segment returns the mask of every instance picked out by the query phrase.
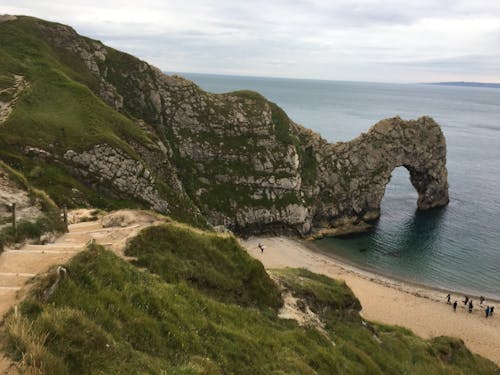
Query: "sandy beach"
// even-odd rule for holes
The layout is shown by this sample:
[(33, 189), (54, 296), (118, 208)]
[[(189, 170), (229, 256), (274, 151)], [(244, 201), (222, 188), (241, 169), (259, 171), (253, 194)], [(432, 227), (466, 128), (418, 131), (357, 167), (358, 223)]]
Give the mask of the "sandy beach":
[[(444, 335), (461, 338), (470, 350), (492, 360), (500, 366), (500, 319), (498, 315), (500, 303), (485, 300), (484, 305), (494, 305), (496, 310), (494, 317), (486, 318), (484, 308), (479, 306), (479, 300), (474, 300), (474, 309), (471, 315), (465, 308), (462, 295), (452, 293), (452, 302), (457, 299), (459, 303), (455, 314), (451, 306), (446, 303), (446, 292), (416, 285), (389, 278), (357, 268), (342, 261), (325, 255), (314, 249), (314, 244), (285, 237), (252, 237), (241, 242), (250, 254), (261, 261), (267, 269), (291, 267), (300, 267), (338, 279), (344, 280), (362, 303), (362, 316), (368, 320), (405, 327), (422, 337), (427, 338)], [(263, 244), (265, 249), (263, 253), (258, 248), (259, 243)]]

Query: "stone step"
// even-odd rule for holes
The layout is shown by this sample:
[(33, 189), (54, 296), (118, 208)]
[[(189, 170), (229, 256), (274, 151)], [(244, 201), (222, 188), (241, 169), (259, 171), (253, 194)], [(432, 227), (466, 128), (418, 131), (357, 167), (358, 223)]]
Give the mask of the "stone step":
[(0, 286), (0, 291), (5, 291), (9, 292), (12, 291), (16, 292), (22, 288), (22, 285), (15, 285), (13, 286)]
[(90, 235), (101, 233), (111, 233), (123, 231), (128, 231), (140, 227), (139, 223), (125, 227), (114, 227), (104, 228), (100, 225), (94, 229), (92, 228), (84, 228), (86, 227), (78, 228), (72, 228), (70, 233), (64, 235), (65, 238), (70, 238), (75, 236), (79, 236), (83, 234), (92, 234)]
[(30, 278), (28, 277), (33, 277), (37, 274), (31, 273), (25, 273), (19, 272), (15, 273), (11, 272), (0, 272), (0, 277), (4, 277), (12, 276), (19, 277), (23, 277)]
[(78, 252), (74, 251), (61, 252), (61, 251), (49, 253), (50, 252), (25, 252), (17, 250), (13, 250), (11, 251), (4, 251), (0, 258), (0, 273), (23, 273), (27, 274), (45, 272), (51, 265), (62, 264), (66, 263), (70, 259)]
[(71, 243), (62, 243), (64, 242), (59, 243), (55, 242), (56, 243), (45, 244), (47, 245), (42, 245), (28, 244), (22, 247), (22, 249), (16, 251), (29, 250), (41, 250), (45, 249), (50, 250), (75, 250), (80, 249), (82, 248), (81, 244)]
[(0, 286), (6, 286), (11, 285), (20, 286), (24, 284), (28, 279), (35, 276), (35, 274), (33, 273), (19, 273), (5, 272), (1, 272), (0, 275)]
[(86, 222), (82, 223), (72, 224), (68, 226), (70, 233), (66, 234), (67, 235), (73, 233), (79, 233), (89, 231), (98, 230), (103, 228), (100, 222)]
[(4, 250), (3, 254), (12, 254), (10, 253), (19, 254), (74, 254), (79, 252), (83, 249), (81, 247), (77, 248), (70, 249), (66, 248), (54, 249), (47, 246), (41, 246), (40, 248), (32, 249), (25, 249), (25, 248), (17, 250), (11, 249)]

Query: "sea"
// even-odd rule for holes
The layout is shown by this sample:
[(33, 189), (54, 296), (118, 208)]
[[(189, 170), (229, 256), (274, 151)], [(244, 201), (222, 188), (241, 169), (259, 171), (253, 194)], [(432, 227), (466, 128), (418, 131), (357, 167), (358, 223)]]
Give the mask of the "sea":
[(369, 233), (341, 238), (327, 238), (316, 241), (316, 245), (325, 253), (378, 273), (419, 284), (464, 294), (481, 295), (500, 300), (500, 89), (494, 88), (446, 86), (423, 84), (396, 84), (232, 76), (179, 73), (209, 92), (220, 93), (244, 89), (257, 91), (283, 108), (294, 121), (319, 133), (330, 142), (350, 140), (366, 130), (381, 119), (397, 116), (407, 119), (414, 119), (424, 115), (432, 116), (441, 126), (446, 138), (450, 201), (448, 207), (427, 211), (417, 211), (417, 194), (410, 181), (408, 172), (403, 166), (394, 170), (381, 204), (381, 217)]

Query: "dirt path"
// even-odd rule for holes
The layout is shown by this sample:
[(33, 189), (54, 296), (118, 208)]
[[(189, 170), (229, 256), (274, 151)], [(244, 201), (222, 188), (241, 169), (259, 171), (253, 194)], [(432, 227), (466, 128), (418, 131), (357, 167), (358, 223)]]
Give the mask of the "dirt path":
[[(157, 217), (138, 211), (119, 211), (104, 217), (99, 221), (70, 224), (69, 232), (61, 236), (53, 243), (42, 245), (34, 245), (28, 244), (17, 250), (13, 249), (6, 249), (0, 256), (0, 323), (7, 311), (21, 301), (29, 285), (25, 283), (36, 275), (46, 272), (51, 266), (63, 264), (70, 260), (75, 255), (84, 250), (89, 241), (93, 240), (97, 243), (105, 246), (122, 257), (127, 239), (133, 237), (142, 229), (158, 222)], [(8, 374), (13, 370), (9, 361), (0, 354), (0, 374)]]
[[(5, 122), (13, 110), (16, 101), (20, 94), (24, 89), (28, 87), (28, 84), (24, 77), (19, 75), (13, 75), (14, 82), (14, 86), (0, 90), (0, 94), (4, 94), (9, 97), (3, 101), (0, 97), (0, 125)], [(2, 20), (0, 17), (0, 23)]]

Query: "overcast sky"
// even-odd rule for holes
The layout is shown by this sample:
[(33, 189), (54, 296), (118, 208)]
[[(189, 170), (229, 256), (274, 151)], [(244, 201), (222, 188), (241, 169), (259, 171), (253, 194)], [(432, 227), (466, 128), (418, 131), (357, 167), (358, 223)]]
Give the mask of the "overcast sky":
[(99, 40), (111, 46), (135, 55), (169, 72), (189, 72), (343, 80), (397, 82), (455, 81), (477, 81), (500, 82), (500, 0), (246, 0), (143, 0), (139, 1), (71, 0), (0, 0), (0, 13), (30, 15), (71, 25), (80, 33)]

